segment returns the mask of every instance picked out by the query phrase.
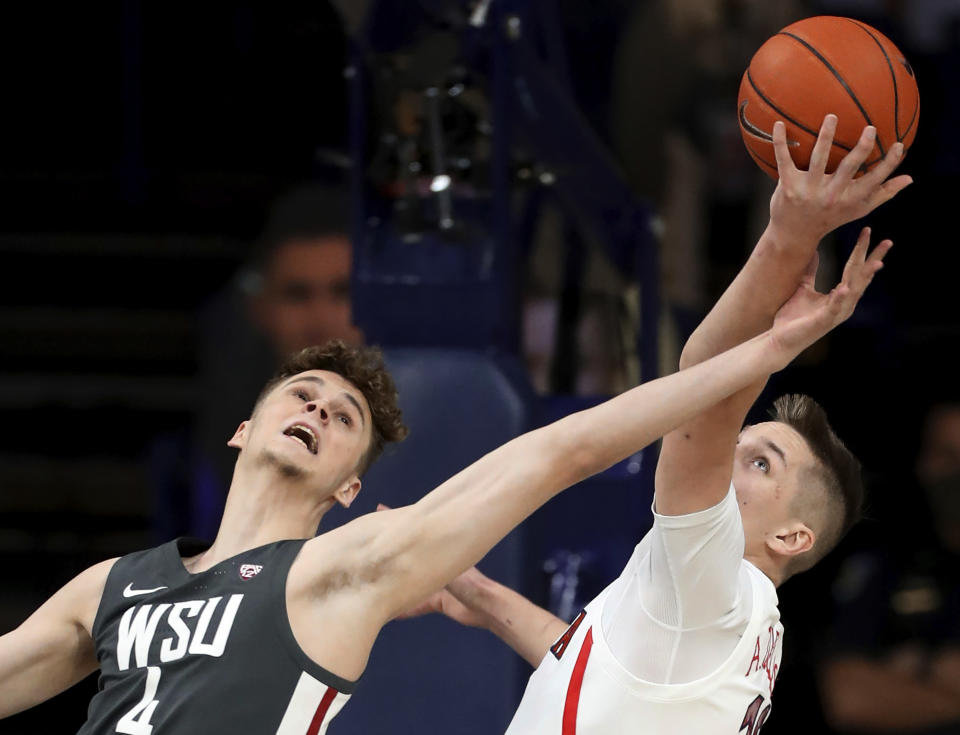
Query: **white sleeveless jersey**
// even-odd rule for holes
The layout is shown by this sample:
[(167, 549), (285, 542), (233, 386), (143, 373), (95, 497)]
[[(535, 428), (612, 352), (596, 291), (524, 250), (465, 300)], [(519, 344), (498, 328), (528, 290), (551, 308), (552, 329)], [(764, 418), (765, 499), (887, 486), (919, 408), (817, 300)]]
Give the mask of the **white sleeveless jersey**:
[[(775, 587), (759, 569), (741, 558), (739, 571), (751, 593), (749, 617), (744, 631), (730, 654), (706, 675), (686, 683), (663, 684), (646, 681), (630, 673), (611, 652), (601, 622), (604, 606), (623, 577), (615, 581), (588, 604), (551, 648), (529, 680), (523, 698), (506, 735), (674, 735), (678, 733), (756, 735), (771, 713), (771, 698), (780, 663), (782, 631)], [(627, 571), (648, 557), (650, 536), (637, 545)]]

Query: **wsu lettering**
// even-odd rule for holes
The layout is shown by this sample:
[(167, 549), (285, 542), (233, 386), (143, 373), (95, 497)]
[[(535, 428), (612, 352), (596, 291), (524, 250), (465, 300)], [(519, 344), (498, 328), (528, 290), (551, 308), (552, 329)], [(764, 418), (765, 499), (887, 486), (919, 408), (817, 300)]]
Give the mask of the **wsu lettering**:
[[(244, 594), (233, 594), (221, 608), (222, 596), (201, 600), (133, 606), (125, 611), (120, 621), (118, 633), (117, 658), (119, 671), (125, 671), (132, 666), (139, 668), (177, 660), (189, 655), (204, 655), (219, 658), (224, 652), (238, 610), (243, 600)], [(153, 644), (158, 637), (160, 641), (159, 651)]]

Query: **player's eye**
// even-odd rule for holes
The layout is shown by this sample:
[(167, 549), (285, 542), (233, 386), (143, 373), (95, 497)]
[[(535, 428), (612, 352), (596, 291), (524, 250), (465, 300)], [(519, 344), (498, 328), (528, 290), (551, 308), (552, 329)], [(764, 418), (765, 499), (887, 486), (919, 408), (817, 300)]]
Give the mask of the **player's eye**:
[(293, 392), (295, 396), (305, 402), (310, 399), (308, 394), (304, 390), (300, 389), (295, 389)]
[(351, 417), (347, 414), (341, 413), (338, 417), (341, 422), (348, 427), (352, 425), (352, 421)]
[(769, 464), (767, 460), (763, 457), (759, 457), (752, 460), (752, 464), (758, 469), (762, 472), (767, 473), (769, 470)]

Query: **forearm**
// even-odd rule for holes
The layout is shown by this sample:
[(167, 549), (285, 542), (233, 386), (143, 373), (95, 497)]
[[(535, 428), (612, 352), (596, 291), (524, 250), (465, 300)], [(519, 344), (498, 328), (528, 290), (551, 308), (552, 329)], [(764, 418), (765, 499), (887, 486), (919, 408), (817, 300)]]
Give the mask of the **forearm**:
[(472, 565), (515, 526), (556, 493), (624, 459), (726, 396), (784, 366), (793, 354), (776, 347), (767, 333), (690, 369), (646, 383), (604, 403), (513, 440), (467, 468), (413, 506), (384, 513), (397, 513), (393, 534), (382, 537), (387, 548), (372, 550), (378, 558), (390, 558), (398, 576), (389, 586), (392, 599), (386, 611), (388, 619), (410, 607)]
[(894, 732), (960, 721), (960, 702), (955, 693), (864, 658), (848, 658), (835, 661), (827, 665), (821, 681), (826, 713), (832, 725), (842, 729)]
[(747, 262), (685, 344), (680, 363), (681, 368), (696, 364), (731, 348), (769, 328), (778, 309), (794, 293), (819, 243), (812, 238), (792, 237), (772, 224), (768, 224)]
[(765, 351), (769, 333), (765, 332), (730, 350), (672, 375), (642, 386), (579, 415), (562, 420), (571, 422), (569, 434), (576, 434), (577, 449), (587, 458), (589, 474), (599, 472), (681, 425), (686, 425), (707, 410), (756, 385), (762, 386), (770, 374), (783, 365), (773, 365)]
[(532, 666), (537, 667), (551, 646), (565, 631), (567, 623), (546, 610), (536, 605), (515, 591), (475, 571), (463, 576), (447, 588), (462, 603), (480, 616), (484, 627), (500, 638)]

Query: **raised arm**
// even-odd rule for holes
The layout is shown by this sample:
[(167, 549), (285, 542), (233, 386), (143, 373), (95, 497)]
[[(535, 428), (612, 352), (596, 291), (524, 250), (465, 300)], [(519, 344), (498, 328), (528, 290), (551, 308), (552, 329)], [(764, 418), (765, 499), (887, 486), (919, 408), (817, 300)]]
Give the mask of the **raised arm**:
[(773, 135), (780, 180), (770, 201), (770, 220), (743, 268), (686, 343), (681, 360), (681, 368), (707, 359), (744, 341), (769, 328), (778, 309), (796, 290), (822, 238), (839, 226), (862, 217), (891, 199), (913, 181), (905, 174), (887, 180), (902, 158), (902, 143), (893, 145), (884, 160), (862, 177), (853, 178), (874, 148), (876, 128), (866, 126), (855, 148), (844, 158), (834, 174), (826, 174), (825, 169), (837, 124), (836, 115), (826, 115), (812, 154), (809, 170), (798, 170), (790, 157), (784, 123), (774, 124)]
[(16, 629), (0, 637), (0, 719), (31, 707), (60, 693), (94, 671), (98, 666), (91, 631), (107, 576), (116, 559), (100, 563), (86, 570), (63, 587)]
[(556, 493), (618, 462), (719, 400), (785, 366), (799, 352), (850, 315), (867, 282), (843, 283), (820, 300), (799, 303), (797, 309), (768, 332), (692, 368), (645, 384), (604, 403), (513, 440), (474, 463), (412, 506), (367, 515), (325, 535), (331, 542), (350, 549), (345, 555), (352, 560), (344, 578), (364, 580), (370, 615), (381, 615), (384, 622), (414, 605), (473, 564), (514, 527)]
[[(826, 174), (825, 168), (837, 123), (836, 115), (828, 115), (823, 122), (807, 171), (798, 170), (791, 159), (783, 122), (775, 123), (773, 134), (780, 178), (770, 204), (770, 221), (746, 264), (689, 339), (681, 355), (680, 368), (691, 366), (769, 328), (778, 309), (804, 283), (811, 285), (816, 269), (816, 254), (818, 242), (834, 228), (864, 216), (911, 183), (910, 176), (889, 177), (902, 158), (902, 145), (894, 145), (883, 160), (864, 176), (853, 178), (874, 148), (875, 128), (866, 127), (854, 149), (845, 157), (834, 174)], [(733, 447), (747, 413), (764, 387), (764, 378), (729, 396), (664, 438), (657, 469), (658, 511), (669, 514), (690, 513), (719, 503), (729, 487)], [(669, 512), (661, 501), (678, 488), (689, 489), (693, 492)]]

